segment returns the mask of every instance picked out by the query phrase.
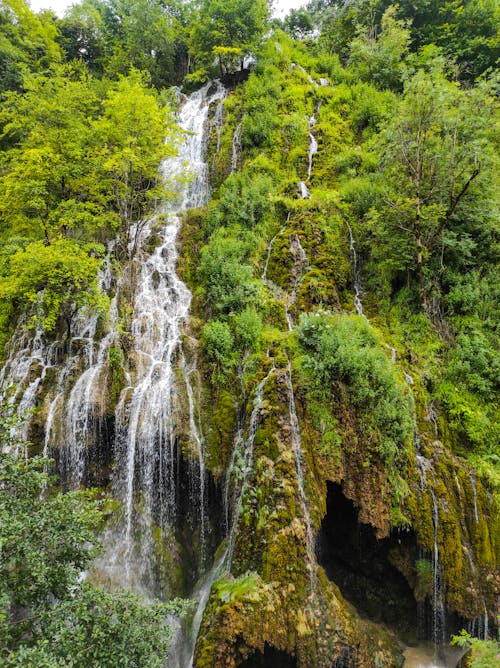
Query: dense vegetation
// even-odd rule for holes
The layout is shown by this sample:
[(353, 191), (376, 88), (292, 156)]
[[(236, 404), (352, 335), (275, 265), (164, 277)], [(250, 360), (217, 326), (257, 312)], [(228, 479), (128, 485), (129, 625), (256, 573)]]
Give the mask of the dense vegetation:
[(185, 612), (186, 608), (184, 601), (172, 601), (166, 604), (147, 605), (137, 596), (121, 590), (110, 592), (82, 581), (82, 575), (100, 551), (95, 531), (104, 521), (106, 507), (95, 491), (89, 490), (64, 494), (52, 491), (55, 481), (45, 471), (50, 462), (37, 457), (27, 461), (15, 452), (27, 445), (12, 439), (10, 434), (16, 419), (8, 407), (3, 404), (0, 437), (2, 452), (0, 463), (0, 641), (2, 665), (40, 668), (61, 666), (143, 666), (151, 668), (164, 665), (171, 633), (167, 621), (168, 615)]
[[(232, 428), (227, 387), (254, 387), (266, 358), (292, 377), (305, 406), (301, 418), (314, 432), (320, 456), (337, 465), (354, 434), (338, 415), (353, 415), (358, 426), (354, 441), (365, 444), (359, 467), (384, 470), (382, 493), (391, 513), (377, 528), (417, 525), (407, 476), (414, 461), (414, 429), (429, 430), (430, 410), (446, 450), (467, 460), (496, 496), (500, 479), (498, 312), (498, 58), (500, 54), (500, 10), (495, 0), (401, 1), (396, 5), (384, 0), (314, 0), (282, 21), (272, 20), (266, 0), (82, 0), (59, 18), (49, 12), (33, 13), (23, 0), (0, 0), (0, 344), (4, 360), (17, 322), (50, 336), (62, 331), (70, 338), (72, 316), (94, 310), (106, 319), (110, 296), (99, 287), (99, 271), (114, 239), (111, 258), (117, 274), (134, 252), (143, 222), (162, 198), (175, 198), (176, 184), (160, 177), (160, 161), (175, 154), (180, 137), (175, 118), (179, 85), (187, 92), (216, 76), (228, 77), (255, 59), (247, 80), (226, 98), (218, 152), (210, 137), (213, 199), (205, 209), (186, 214), (180, 271), (194, 294), (192, 331), (201, 343), (200, 367), (213, 394), (218, 435), (207, 438), (208, 456), (215, 470), (221, 464), (215, 448)], [(0, 637), (5, 666), (162, 666), (170, 641), (165, 616), (184, 607), (178, 602), (146, 606), (133, 595), (81, 583), (80, 575), (99, 551), (95, 531), (103, 522), (103, 506), (94, 492), (57, 493), (44, 459), (16, 460), (6, 424), (0, 446)], [(257, 494), (244, 500), (243, 526), (261, 525), (264, 514)], [(448, 587), (461, 607), (462, 574), (451, 555)], [(423, 546), (429, 551), (433, 522), (416, 528)], [(354, 314), (353, 284), (360, 289), (366, 318)], [(473, 642), (482, 666), (495, 648)], [(126, 350), (114, 348), (117, 384)], [(494, 561), (477, 529), (486, 568)], [(319, 145), (308, 167), (310, 132)], [(299, 184), (307, 185), (308, 197), (300, 198)], [(233, 156), (235, 136), (239, 136), (240, 152)]]

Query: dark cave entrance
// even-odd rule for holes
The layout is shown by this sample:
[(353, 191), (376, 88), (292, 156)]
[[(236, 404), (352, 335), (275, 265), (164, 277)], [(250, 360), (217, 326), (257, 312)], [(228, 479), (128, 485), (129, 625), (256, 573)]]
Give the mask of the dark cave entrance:
[(243, 662), (239, 664), (239, 668), (297, 668), (297, 662), (295, 658), (282, 651), (276, 649), (266, 644), (264, 649), (264, 653), (256, 652)]
[(417, 637), (417, 604), (407, 580), (390, 561), (390, 551), (397, 547), (403, 554), (413, 555), (416, 547), (415, 535), (411, 532), (395, 532), (385, 539), (377, 540), (374, 529), (370, 526), (359, 522), (358, 512), (353, 503), (343, 495), (341, 485), (327, 482), (327, 511), (320, 528), (316, 544), (316, 549), (318, 561), (325, 571), (329, 579), (338, 585), (343, 596), (356, 607), (360, 615), (375, 622), (384, 623), (406, 637)]

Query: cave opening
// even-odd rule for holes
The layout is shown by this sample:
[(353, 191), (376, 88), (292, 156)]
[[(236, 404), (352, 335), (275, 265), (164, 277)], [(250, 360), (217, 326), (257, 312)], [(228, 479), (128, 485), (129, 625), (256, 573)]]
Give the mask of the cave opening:
[(343, 596), (355, 606), (361, 616), (389, 626), (406, 638), (415, 638), (417, 634), (417, 603), (408, 582), (402, 574), (391, 562), (391, 552), (412, 557), (417, 543), (414, 535), (411, 531), (393, 532), (388, 538), (377, 540), (374, 528), (359, 521), (358, 511), (352, 502), (344, 496), (341, 485), (327, 481), (327, 511), (320, 528), (316, 543), (317, 559), (331, 581), (338, 585)]
[(239, 664), (239, 668), (297, 668), (297, 663), (296, 659), (285, 652), (274, 648), (266, 644), (264, 648), (264, 653), (256, 652), (243, 662)]

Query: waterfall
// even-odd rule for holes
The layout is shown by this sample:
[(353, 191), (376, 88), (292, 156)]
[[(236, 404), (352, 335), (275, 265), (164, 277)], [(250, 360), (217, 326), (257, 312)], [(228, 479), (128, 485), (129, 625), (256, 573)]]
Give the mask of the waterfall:
[(213, 125), (215, 128), (217, 140), (216, 145), (216, 154), (219, 152), (221, 144), (221, 133), (224, 121), (224, 102), (225, 96), (218, 99), (213, 118)]
[(195, 419), (195, 406), (194, 395), (191, 378), (194, 368), (188, 368), (183, 350), (181, 353), (181, 365), (188, 399), (189, 421), (190, 434), (194, 442), (198, 461), (199, 477), (198, 485), (199, 493), (199, 497), (192, 500), (199, 506), (199, 511), (201, 542), (200, 563), (203, 565), (205, 561), (206, 551), (206, 529), (207, 519), (206, 496), (206, 480), (205, 457), (203, 438)]
[(442, 577), (439, 558), (438, 535), (439, 514), (437, 501), (434, 490), (430, 487), (431, 494), (433, 505), (433, 514), (432, 512), (434, 530), (433, 537), (433, 643), (437, 646), (445, 644), (446, 626), (445, 611), (443, 599), (442, 584)]
[(354, 304), (357, 314), (367, 322), (369, 321), (364, 313), (361, 298), (361, 291), (358, 267), (357, 254), (355, 246), (355, 241), (352, 229), (349, 223), (346, 221), (349, 234), (349, 238), (350, 250), (352, 258), (352, 262), (354, 279)]
[[(113, 494), (123, 505), (122, 526), (108, 529), (104, 536), (106, 552), (99, 562), (103, 572), (120, 583), (156, 594), (153, 534), (157, 527), (171, 537), (177, 515), (177, 435), (179, 407), (176, 369), (181, 370), (188, 407), (189, 435), (194, 461), (189, 471), (189, 487), (196, 499), (193, 505), (199, 515), (201, 568), (206, 556), (206, 500), (203, 440), (196, 423), (191, 373), (181, 347), (182, 330), (189, 313), (191, 294), (176, 272), (177, 253), (176, 244), (182, 215), (186, 210), (206, 204), (210, 194), (208, 167), (205, 157), (210, 106), (216, 104), (214, 119), (219, 134), (225, 90), (220, 83), (210, 83), (190, 96), (181, 98), (178, 122), (185, 135), (177, 156), (163, 162), (160, 173), (176, 188), (175, 201), (160, 206), (152, 218), (131, 227), (130, 260), (117, 280), (113, 275), (114, 242), (110, 244), (99, 274), (100, 287), (108, 294), (114, 289), (108, 321), (101, 322), (97, 314), (79, 312), (71, 322), (71, 338), (49, 344), (45, 342), (43, 332), (22, 327), (10, 348), (10, 356), (0, 374), (0, 383), (17, 387), (12, 400), (22, 412), (36, 407), (47, 371), (51, 369), (51, 384), (45, 398), (45, 420), (44, 455), (56, 455), (64, 484), (71, 489), (88, 483), (92, 453), (103, 446), (99, 441), (101, 422), (104, 418), (106, 389), (111, 382), (113, 346), (121, 354), (120, 339), (119, 306), (124, 300), (131, 305), (131, 322), (124, 364), (120, 359), (126, 385), (117, 399), (114, 417), (114, 433), (110, 437)], [(28, 436), (29, 423), (27, 419), (22, 436)]]
[(297, 297), (298, 291), (301, 281), (309, 266), (307, 255), (302, 245), (298, 236), (296, 234), (290, 238), (290, 251), (295, 260), (293, 273), (295, 274), (294, 277), (292, 292), (286, 296), (285, 311), (286, 320), (289, 331), (292, 331), (293, 327), (293, 321), (289, 310), (291, 306), (295, 304)]
[(267, 272), (273, 246), (275, 241), (278, 236), (284, 232), (286, 228), (283, 226), (277, 234), (273, 236), (268, 245), (265, 263), (261, 276), (264, 283), (267, 281)]
[(446, 614), (443, 597), (443, 590), (438, 541), (439, 515), (439, 510), (438, 503), (433, 486), (433, 480), (429, 481), (428, 476), (433, 476), (434, 472), (432, 462), (419, 453), (419, 439), (417, 434), (415, 443), (417, 469), (420, 475), (421, 489), (422, 493), (427, 488), (431, 496), (432, 504), (433, 540), (432, 556), (433, 576), (432, 605), (433, 616), (432, 633), (432, 638), (436, 651), (439, 646), (444, 645), (446, 633)]
[(241, 121), (240, 121), (236, 126), (233, 136), (232, 146), (231, 167), (231, 173), (235, 172), (238, 166), (238, 161), (241, 150), (242, 123)]
[[(314, 157), (318, 150), (318, 144), (312, 131), (314, 126), (316, 123), (316, 119), (313, 114), (308, 121), (309, 127), (309, 131), (308, 135), (309, 139), (308, 152), (308, 160), (307, 181), (310, 181), (312, 173), (313, 161)], [(299, 181), (298, 186), (298, 191), (302, 199), (308, 199), (311, 195), (310, 190), (305, 181)]]
[[(83, 367), (84, 372), (91, 368), (94, 360), (95, 338), (99, 318), (97, 314), (84, 311), (73, 316), (70, 328), (72, 335), (70, 341), (58, 340), (46, 343), (43, 330), (39, 326), (32, 330), (28, 327), (29, 316), (21, 318), (9, 348), (9, 356), (0, 373), (0, 386), (3, 395), (8, 396), (9, 402), (14, 405), (21, 420), (21, 426), (14, 435), (24, 441), (28, 440), (30, 425), (30, 413), (37, 405), (40, 393), (49, 370), (53, 370), (55, 374), (56, 398), (50, 403), (45, 429), (45, 441), (43, 454), (48, 457), (50, 446), (50, 439), (55, 416), (60, 407), (68, 382), (76, 368)], [(75, 417), (75, 429), (70, 428), (65, 435), (65, 441), (69, 443), (69, 450), (63, 457), (63, 466), (68, 465), (72, 486), (77, 486), (82, 482), (84, 465), (81, 444), (77, 435), (84, 417)], [(111, 256), (115, 243), (111, 243), (108, 248), (108, 252), (98, 274), (98, 284), (102, 290), (109, 289), (111, 278)], [(64, 364), (60, 364), (65, 346), (68, 347)], [(87, 398), (90, 392), (81, 384), (81, 388)], [(15, 387), (15, 391), (9, 396), (9, 386)]]
[(291, 434), (291, 445), (296, 467), (297, 483), (301, 509), (305, 523), (306, 529), (306, 545), (308, 565), (311, 585), (311, 591), (313, 594), (315, 590), (314, 569), (315, 554), (314, 549), (314, 541), (307, 497), (305, 491), (304, 483), (303, 464), (304, 453), (303, 452), (300, 426), (297, 414), (293, 387), (291, 363), (289, 360), (286, 378), (289, 402), (289, 414)]
[(308, 161), (308, 167), (307, 180), (310, 181), (312, 172), (313, 160), (314, 156), (318, 150), (318, 144), (316, 140), (312, 131), (316, 122), (315, 116), (314, 115), (309, 118), (309, 129), (310, 127), (309, 136)]
[(299, 192), (302, 199), (306, 199), (310, 197), (311, 193), (304, 181), (300, 181), (298, 185), (299, 189)]
[(255, 394), (246, 437), (239, 430), (236, 437), (231, 460), (227, 475), (226, 486), (226, 494), (229, 500), (231, 478), (242, 478), (237, 499), (233, 504), (226, 503), (233, 506), (233, 514), (230, 532), (227, 559), (227, 569), (231, 568), (236, 536), (236, 530), (239, 517), (243, 507), (244, 496), (249, 484), (249, 479), (253, 470), (254, 441), (259, 425), (262, 406), (264, 389), (271, 375), (275, 372), (274, 363), (270, 370), (257, 386)]
[[(206, 203), (209, 197), (208, 167), (205, 158), (206, 128), (210, 104), (223, 101), (225, 90), (221, 85), (208, 84), (184, 100), (177, 121), (185, 134), (178, 155), (165, 161), (161, 169), (165, 178), (179, 182), (177, 201), (157, 212), (166, 216), (167, 223), (160, 232), (160, 242), (148, 257), (141, 251), (140, 275), (134, 302), (131, 329), (132, 344), (129, 356), (134, 360), (134, 383), (123, 391), (115, 414), (116, 428), (114, 487), (116, 496), (124, 501), (125, 525), (123, 552), (127, 569), (137, 560), (147, 564), (153, 552), (152, 537), (153, 522), (162, 528), (174, 525), (177, 518), (176, 457), (176, 422), (178, 410), (175, 370), (178, 363), (184, 367), (184, 378), (189, 406), (190, 437), (193, 442), (199, 464), (199, 502), (201, 525), (202, 560), (205, 537), (205, 471), (202, 441), (195, 423), (193, 393), (181, 347), (182, 328), (188, 316), (192, 295), (176, 273), (177, 253), (176, 244), (183, 211)], [(141, 228), (140, 247), (144, 247), (157, 220), (153, 218)], [(187, 164), (192, 179), (186, 184), (182, 177)]]
[(471, 473), (470, 474), (470, 479), (473, 495), (473, 500), (474, 518), (476, 523), (480, 522), (479, 521), (478, 509), (477, 500), (477, 484), (475, 476)]

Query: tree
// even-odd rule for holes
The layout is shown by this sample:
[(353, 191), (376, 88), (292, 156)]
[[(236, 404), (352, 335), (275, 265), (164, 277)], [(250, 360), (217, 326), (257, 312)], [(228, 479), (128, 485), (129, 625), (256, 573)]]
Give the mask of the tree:
[(403, 59), (408, 52), (410, 40), (410, 31), (404, 22), (396, 19), (397, 7), (391, 6), (385, 12), (381, 21), (380, 32), (377, 36), (376, 28), (361, 28), (357, 36), (351, 43), (349, 64), (354, 70), (358, 77), (365, 81), (369, 81), (382, 88), (398, 89), (401, 85), (404, 68)]
[(5, 196), (0, 204), (0, 220), (11, 233), (21, 234), (31, 239), (43, 237), (48, 244), (53, 237), (73, 229), (78, 236), (88, 237), (107, 225), (116, 230), (118, 220), (109, 207), (110, 194), (103, 192), (103, 184), (96, 174), (95, 132), (92, 121), (99, 115), (102, 105), (92, 80), (80, 65), (57, 67), (49, 74), (25, 77), (25, 92), (8, 94), (1, 115), (4, 137), (13, 147), (5, 154), (6, 168), (0, 178), (0, 183)]
[[(127, 77), (122, 77), (115, 87), (111, 89), (103, 103), (103, 114), (93, 125), (97, 143), (93, 156), (98, 167), (97, 178), (112, 199), (125, 230), (129, 232), (133, 223), (139, 223), (158, 199), (168, 194), (160, 179), (159, 166), (162, 159), (175, 154), (178, 131), (168, 107), (161, 108), (154, 92), (146, 88), (139, 72), (133, 72)], [(136, 228), (136, 240), (141, 228), (139, 224)]]
[(238, 60), (242, 66), (244, 57), (252, 52), (263, 34), (269, 14), (268, 4), (266, 0), (203, 0), (201, 6), (198, 18), (194, 22), (190, 38), (190, 51), (194, 57), (197, 65), (209, 69), (217, 57), (221, 76), (226, 71), (231, 71)]
[[(94, 532), (101, 515), (99, 509), (90, 492), (77, 492), (44, 499), (42, 493), (49, 479), (43, 472), (44, 461), (40, 459), (25, 461), (5, 452), (7, 440), (4, 432), (0, 457), (0, 541), (2, 557), (0, 561), (0, 632), (3, 637), (2, 646), (14, 647), (33, 626), (32, 612), (46, 606), (49, 598), (67, 599), (77, 585), (80, 574), (88, 565), (96, 554), (97, 543)], [(3, 407), (1, 428), (5, 430), (6, 418), (5, 407)]]
[[(419, 70), (407, 80), (403, 96), (398, 104), (393, 117), (388, 120), (379, 138), (378, 146), (385, 189), (385, 207), (372, 212), (372, 229), (378, 240), (374, 250), (383, 265), (389, 263), (395, 268), (412, 271), (416, 275), (421, 305), (427, 312), (432, 281), (442, 274), (444, 258), (449, 247), (457, 243), (457, 234), (464, 240), (473, 241), (474, 228), (480, 223), (473, 217), (486, 210), (478, 201), (491, 199), (490, 186), (494, 156), (491, 134), (495, 109), (492, 93), (492, 83), (484, 82), (473, 90), (464, 90), (458, 83), (448, 81), (440, 68), (434, 67), (431, 71)], [(477, 202), (476, 212), (471, 210), (471, 202)]]
[(99, 550), (96, 532), (103, 520), (101, 505), (93, 491), (82, 491), (63, 494), (52, 489), (55, 480), (43, 472), (48, 461), (41, 458), (26, 460), (12, 454), (16, 444), (11, 439), (12, 413), (4, 403), (0, 408), (0, 659), (3, 666), (22, 666), (26, 668), (53, 668), (98, 666), (102, 668), (142, 666), (146, 668), (159, 668), (164, 665), (172, 631), (166, 621), (169, 614), (183, 614), (188, 607), (178, 599), (168, 604), (146, 604), (137, 596), (121, 591), (110, 593), (82, 581), (82, 576)]
[(58, 322), (58, 317), (62, 317), (70, 334), (70, 330), (72, 317), (79, 308), (85, 307), (104, 312), (107, 305), (107, 299), (98, 287), (97, 273), (101, 260), (95, 256), (97, 252), (102, 255), (104, 248), (97, 245), (81, 246), (72, 240), (59, 238), (48, 245), (42, 241), (33, 242), (24, 249), (20, 249), (10, 257), (8, 274), (0, 280), (0, 299), (19, 305), (31, 305), (33, 314), (33, 324), (41, 327), (47, 331), (53, 330)]
[(300, 8), (298, 9), (292, 9), (283, 21), (285, 31), (289, 33), (294, 39), (304, 39), (309, 36), (311, 36), (314, 30), (314, 25), (312, 16), (305, 8)]
[(57, 29), (52, 22), (50, 14), (34, 14), (24, 0), (2, 0), (0, 7), (0, 92), (8, 90), (21, 90), (24, 75), (28, 72), (42, 72), (52, 65), (61, 61), (61, 51), (56, 41)]
[(110, 38), (105, 20), (105, 5), (97, 0), (83, 0), (83, 2), (70, 6), (63, 19), (58, 22), (60, 33), (59, 41), (66, 55), (67, 60), (82, 59), (92, 72), (100, 73), (104, 70), (105, 58), (111, 49)]

